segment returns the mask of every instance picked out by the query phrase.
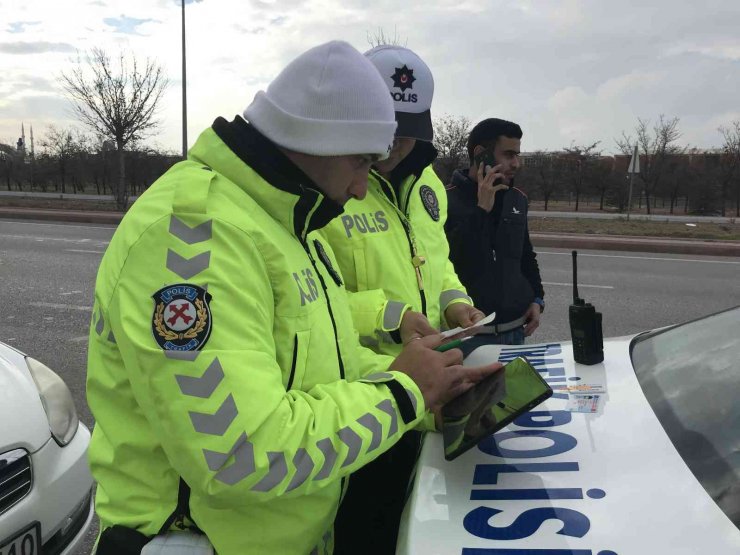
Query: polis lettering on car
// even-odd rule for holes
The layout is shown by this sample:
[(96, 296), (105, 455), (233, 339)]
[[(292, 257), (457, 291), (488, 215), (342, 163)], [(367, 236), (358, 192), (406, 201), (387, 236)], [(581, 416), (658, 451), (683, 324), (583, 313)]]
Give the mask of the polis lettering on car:
[[(481, 442), (479, 450), (495, 459), (506, 458), (508, 463), (495, 462), (476, 465), (471, 486), (470, 500), (492, 502), (544, 500), (554, 502), (562, 500), (604, 499), (606, 491), (595, 487), (585, 488), (485, 488), (480, 486), (497, 485), (502, 474), (514, 477), (519, 473), (536, 474), (558, 472), (579, 472), (581, 464), (577, 461), (546, 462), (541, 460), (570, 452), (578, 445), (577, 439), (566, 432), (574, 414), (564, 410), (534, 410), (514, 420), (514, 424), (522, 429), (499, 432)], [(499, 508), (482, 505), (467, 512), (462, 523), (465, 530), (473, 536), (498, 542), (523, 539), (534, 535), (547, 520), (559, 520), (562, 526), (556, 534), (576, 538), (585, 538), (591, 527), (591, 521), (584, 512), (570, 508), (548, 506), (529, 508), (523, 511), (507, 526), (490, 525), (490, 519), (504, 512), (505, 503)], [(549, 383), (562, 384), (567, 381), (579, 381), (577, 376), (566, 376), (562, 358), (552, 358), (563, 352), (559, 344), (550, 344), (533, 348), (521, 347), (505, 348), (500, 351), (499, 361), (505, 363), (519, 356), (525, 356)], [(492, 548), (476, 548), (462, 547), (462, 555), (618, 555), (610, 550), (594, 551), (590, 549), (548, 549), (500, 547)], [(523, 450), (514, 448), (517, 439), (533, 437), (542, 438), (552, 442), (549, 446)], [(555, 393), (552, 398), (567, 400), (567, 394)], [(521, 463), (511, 460), (525, 459)]]

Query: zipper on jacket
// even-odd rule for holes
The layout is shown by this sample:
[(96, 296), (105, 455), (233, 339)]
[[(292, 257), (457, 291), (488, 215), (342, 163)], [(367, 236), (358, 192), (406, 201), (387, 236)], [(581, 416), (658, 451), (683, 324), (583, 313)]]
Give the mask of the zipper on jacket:
[[(427, 307), (422, 274), (421, 271), (421, 266), (426, 262), (424, 258), (418, 255), (411, 235), (411, 230), (406, 216), (394, 200), (396, 197), (391, 187), (382, 176), (378, 174), (379, 182), (382, 190), (386, 199), (393, 207), (400, 220), (406, 235), (410, 250), (412, 262), (416, 276), (421, 302), (421, 311), (425, 316), (427, 312)], [(409, 191), (410, 198), (410, 192), (416, 182), (416, 179), (411, 185)]]
[(300, 238), (299, 239), (304, 248), (320, 282), (327, 302), (327, 306), (334, 334), (336, 348), (341, 379), (345, 379), (345, 370), (339, 345), (337, 328), (326, 284), (311, 253), (307, 242)]
[(294, 337), (293, 353), (292, 357), (291, 368), (288, 382), (286, 387), (286, 391), (291, 389), (294, 380), (296, 368), (297, 361), (298, 343), (298, 334), (296, 333)]

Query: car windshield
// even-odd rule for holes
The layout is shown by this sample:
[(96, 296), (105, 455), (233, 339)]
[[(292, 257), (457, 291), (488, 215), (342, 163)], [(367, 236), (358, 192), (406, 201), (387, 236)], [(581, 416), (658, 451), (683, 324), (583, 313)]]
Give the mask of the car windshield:
[(631, 360), (639, 381), (649, 402), (674, 445), (693, 473), (719, 506), (739, 529), (740, 522), (740, 306), (733, 309), (668, 329), (642, 335), (634, 339), (631, 346)]

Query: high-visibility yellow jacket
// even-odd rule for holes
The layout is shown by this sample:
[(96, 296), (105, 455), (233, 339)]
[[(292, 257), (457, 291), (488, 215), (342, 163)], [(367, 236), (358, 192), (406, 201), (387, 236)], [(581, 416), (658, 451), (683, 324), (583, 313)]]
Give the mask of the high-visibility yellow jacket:
[(103, 529), (119, 524), (150, 535), (192, 522), (206, 534), (220, 555), (326, 553), (333, 549), (332, 525), (346, 477), (391, 447), (404, 432), (420, 423), (426, 409), (419, 389), (407, 375), (387, 369), (393, 360), (360, 347), (331, 247), (321, 244), (314, 231), (341, 210), (318, 192), (305, 175), (243, 119), (218, 120), (198, 138), (187, 159), (170, 169), (135, 203), (118, 228), (104, 256), (97, 276), (88, 361), (88, 400), (96, 421), (88, 456), (97, 483), (96, 508)]
[(425, 313), (432, 326), (439, 329), (444, 323), (444, 312), (450, 304), (458, 302), (472, 303), (449, 261), (449, 249), (444, 229), (447, 211), (447, 198), (445, 190), (430, 164), (437, 155), (432, 144), (419, 142), (412, 151), (392, 173), (389, 182), (373, 169), (370, 174), (368, 192), (364, 200), (349, 200), (341, 217), (337, 218), (321, 231), (334, 251), (350, 295), (353, 320), (362, 343), (381, 353), (397, 355), (402, 348), (397, 331), (405, 311), (409, 309)]

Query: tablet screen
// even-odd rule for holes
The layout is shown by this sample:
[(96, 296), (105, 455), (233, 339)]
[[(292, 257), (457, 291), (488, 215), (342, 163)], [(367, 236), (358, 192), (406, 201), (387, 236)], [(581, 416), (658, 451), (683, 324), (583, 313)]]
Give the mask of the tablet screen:
[(442, 431), (446, 460), (452, 460), (477, 444), (484, 438), (506, 426), (515, 418), (536, 406), (552, 395), (552, 390), (536, 370), (524, 358), (519, 357), (505, 365), (503, 369), (489, 376), (465, 393), (446, 404), (442, 409)]

